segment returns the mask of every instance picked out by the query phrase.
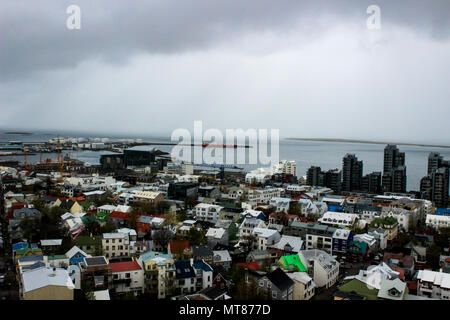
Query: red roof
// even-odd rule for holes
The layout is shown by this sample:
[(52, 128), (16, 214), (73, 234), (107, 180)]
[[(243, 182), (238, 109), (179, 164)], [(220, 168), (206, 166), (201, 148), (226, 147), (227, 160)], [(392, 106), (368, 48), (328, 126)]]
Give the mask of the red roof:
[(137, 270), (141, 270), (142, 269), (139, 264), (135, 261), (127, 261), (125, 262), (121, 262), (111, 263), (109, 264), (113, 273), (129, 271)]
[(417, 290), (417, 282), (416, 282), (410, 281), (412, 282), (407, 282), (407, 287), (408, 285), (409, 290)]
[(169, 241), (170, 251), (173, 254), (182, 254), (184, 250), (185, 249), (190, 247), (190, 245), (189, 241), (171, 241), (170, 243)]
[(112, 218), (124, 220), (129, 220), (130, 218), (130, 213), (117, 211), (113, 211), (109, 216), (109, 218)]
[(257, 261), (252, 261), (254, 262), (244, 263), (237, 263), (237, 266), (243, 267), (248, 269), (251, 270), (256, 271), (260, 271), (261, 269)]

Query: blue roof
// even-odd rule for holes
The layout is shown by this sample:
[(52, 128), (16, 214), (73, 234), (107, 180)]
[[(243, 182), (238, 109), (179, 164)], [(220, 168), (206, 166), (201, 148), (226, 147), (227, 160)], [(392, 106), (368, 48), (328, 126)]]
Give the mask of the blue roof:
[(153, 251), (150, 251), (143, 253), (141, 256), (143, 262), (146, 263), (156, 258), (162, 258), (169, 259), (173, 259), (173, 258), (172, 254), (167, 254), (160, 252)]
[(20, 243), (16, 243), (12, 245), (13, 252), (14, 251), (16, 251), (21, 249), (26, 248), (28, 247), (28, 243), (24, 242), (18, 242)]
[(213, 271), (213, 269), (208, 264), (201, 260), (198, 260), (194, 261), (193, 265), (195, 269), (202, 269), (204, 271)]
[(194, 268), (190, 265), (190, 261), (188, 260), (180, 260), (175, 262), (176, 275), (176, 279), (182, 279), (195, 277), (196, 275)]
[(342, 206), (337, 206), (329, 205), (328, 207), (328, 211), (335, 212), (342, 212), (343, 208)]
[(43, 256), (41, 255), (25, 255), (27, 256), (23, 256), (18, 259), (19, 262), (24, 262), (39, 261), (43, 261)]
[(435, 213), (437, 215), (443, 215), (445, 216), (450, 215), (450, 208), (436, 208)]

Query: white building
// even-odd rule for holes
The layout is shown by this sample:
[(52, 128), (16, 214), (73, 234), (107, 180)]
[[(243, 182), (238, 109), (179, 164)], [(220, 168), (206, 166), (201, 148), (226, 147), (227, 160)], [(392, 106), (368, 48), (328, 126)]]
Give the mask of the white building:
[(450, 227), (450, 216), (438, 215), (427, 214), (426, 217), (426, 226), (435, 229)]
[(144, 292), (144, 271), (141, 267), (138, 262), (134, 261), (128, 261), (124, 262), (109, 263), (111, 269), (112, 275), (113, 287), (118, 294), (131, 292), (136, 295), (140, 294)]
[(288, 213), (289, 207), (291, 200), (290, 198), (286, 198), (274, 197), (270, 199), (269, 204), (274, 207), (276, 212), (281, 212)]
[(273, 174), (289, 174), (295, 176), (297, 175), (297, 165), (296, 161), (291, 160), (291, 161), (284, 160), (280, 160), (278, 164), (273, 166), (272, 171)]
[(272, 245), (267, 246), (270, 248), (273, 248), (281, 250), (285, 252), (292, 253), (297, 253), (301, 250), (305, 250), (305, 242), (299, 237), (292, 236), (286, 235), (282, 235), (279, 241)]
[(263, 184), (267, 181), (270, 180), (271, 174), (270, 170), (269, 170), (265, 168), (260, 168), (251, 171), (245, 175), (245, 182), (248, 184), (259, 183)]
[(128, 235), (124, 233), (103, 233), (102, 245), (104, 254), (106, 258), (116, 257), (123, 256), (129, 256), (129, 249), (130, 251), (129, 244)]
[(308, 270), (308, 275), (312, 277), (317, 287), (324, 287), (329, 288), (335, 284), (338, 278), (339, 272), (339, 265), (338, 261), (325, 251), (314, 249), (310, 250), (303, 250), (298, 253), (299, 257), (303, 264)]
[(219, 215), (223, 207), (216, 205), (212, 204), (200, 203), (194, 207), (194, 215), (197, 220), (213, 222), (214, 223), (219, 219)]
[(314, 295), (316, 286), (312, 278), (305, 272), (291, 272), (286, 274), (295, 282), (294, 287), (293, 300), (307, 300), (311, 299)]
[(399, 278), (399, 272), (393, 270), (385, 263), (383, 262), (378, 265), (374, 266), (374, 265), (368, 267), (367, 270), (360, 270), (359, 274), (346, 277), (343, 279), (346, 280), (356, 279), (366, 284), (369, 288), (373, 288), (379, 290), (381, 287), (383, 280), (393, 280)]
[(255, 238), (254, 249), (257, 250), (266, 250), (268, 246), (272, 246), (280, 240), (281, 236), (278, 231), (273, 229), (263, 228), (262, 228), (257, 227), (253, 229), (252, 234), (256, 239)]
[(431, 298), (435, 298), (445, 300), (450, 300), (450, 274), (446, 273), (433, 271), (429, 270), (419, 270), (417, 278), (418, 282), (417, 293), (418, 296), (425, 296)]
[(351, 226), (358, 220), (358, 216), (357, 214), (338, 212), (327, 211), (318, 221), (322, 224), (329, 225), (335, 225), (341, 228), (343, 228)]
[(259, 219), (249, 218), (245, 218), (239, 227), (239, 237), (241, 240), (245, 237), (251, 236), (254, 228), (266, 228), (267, 226), (265, 222)]
[(269, 203), (272, 198), (276, 197), (280, 197), (284, 189), (280, 188), (276, 188), (268, 187), (269, 188), (259, 189), (249, 189), (248, 192), (248, 202), (261, 203)]

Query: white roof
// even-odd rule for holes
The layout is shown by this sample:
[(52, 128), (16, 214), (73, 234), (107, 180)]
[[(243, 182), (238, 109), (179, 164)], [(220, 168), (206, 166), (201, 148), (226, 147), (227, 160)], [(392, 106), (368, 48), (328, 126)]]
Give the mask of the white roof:
[(77, 246), (73, 246), (70, 250), (65, 253), (66, 257), (70, 259), (72, 257), (77, 253), (79, 252), (83, 255), (87, 257), (92, 257), (86, 253)]
[(118, 233), (129, 234), (127, 235), (133, 236), (137, 235), (136, 231), (134, 229), (126, 228), (122, 228), (117, 230)]
[(61, 216), (62, 220), (66, 220), (67, 219), (75, 217), (69, 212), (67, 212)]
[(291, 272), (289, 273), (285, 273), (292, 279), (298, 281), (304, 284), (306, 284), (312, 280), (312, 278), (305, 272)]
[(124, 212), (130, 212), (131, 208), (131, 206), (123, 205), (118, 205), (115, 209), (115, 211)]
[[(220, 260), (216, 260), (221, 262), (228, 261), (232, 261), (232, 259), (228, 251), (229, 250), (216, 250), (218, 251), (213, 251), (213, 256), (219, 256), (220, 258)], [(216, 261), (215, 258), (214, 260)]]
[(109, 290), (107, 288), (106, 290), (102, 290), (96, 291), (93, 292), (95, 299), (96, 300), (110, 300)]
[(303, 240), (299, 237), (284, 235), (283, 235), (279, 241), (270, 247), (275, 248), (282, 250), (284, 250), (284, 249), (286, 245), (290, 245), (293, 249), (291, 251), (296, 252), (300, 251), (303, 243)]
[(252, 234), (256, 234), (260, 237), (268, 238), (269, 237), (277, 233), (278, 233), (278, 231), (273, 229), (263, 228), (255, 227), (253, 230)]
[(248, 209), (246, 210), (241, 214), (245, 216), (245, 215), (249, 215), (253, 217), (256, 217), (260, 215), (261, 213), (262, 215), (262, 211), (255, 210), (251, 209)]
[(333, 238), (346, 240), (346, 238), (347, 240), (350, 233), (350, 230), (344, 229), (336, 229), (333, 235)]
[(221, 228), (209, 228), (206, 234), (206, 237), (212, 237), (217, 239), (221, 239), (225, 233), (225, 229)]
[(45, 240), (41, 240), (41, 245), (44, 246), (58, 246), (62, 244), (62, 239), (47, 239)]
[(437, 286), (439, 286), (442, 288), (450, 289), (450, 274), (446, 273), (433, 271), (429, 270), (420, 270), (417, 277), (419, 280), (428, 282), (432, 283)]
[(59, 286), (66, 287), (70, 289), (74, 289), (74, 285), (68, 273), (65, 269), (55, 268), (43, 267), (23, 272), (22, 274), (23, 284), (23, 288), (24, 292), (29, 292), (41, 288), (49, 286)]
[(114, 211), (116, 208), (116, 206), (112, 205), (103, 205), (97, 208), (98, 209), (109, 211), (108, 210)]
[[(405, 292), (406, 287), (406, 283), (397, 278), (392, 280), (386, 279), (382, 279), (381, 281), (381, 285), (378, 293), (377, 296), (381, 298), (393, 300), (403, 300), (403, 299)], [(401, 293), (399, 297), (397, 297), (390, 295), (388, 291), (392, 289), (394, 288)]]
[(120, 238), (122, 239), (126, 237), (126, 234), (117, 232), (115, 233), (103, 233), (103, 239), (120, 239)]
[(96, 190), (94, 191), (86, 192), (82, 193), (86, 196), (96, 195), (100, 195), (105, 193), (105, 191), (100, 190)]

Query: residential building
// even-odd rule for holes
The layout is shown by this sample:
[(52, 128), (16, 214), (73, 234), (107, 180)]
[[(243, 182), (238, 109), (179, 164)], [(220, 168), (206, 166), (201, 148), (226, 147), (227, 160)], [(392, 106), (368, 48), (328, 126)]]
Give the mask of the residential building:
[(360, 191), (361, 189), (362, 178), (363, 166), (363, 162), (358, 160), (358, 158), (353, 154), (346, 154), (343, 160), (342, 179), (343, 177), (342, 187), (342, 191)]
[(126, 261), (124, 262), (117, 262), (109, 264), (111, 269), (112, 275), (112, 279), (113, 287), (116, 293), (121, 294), (125, 294), (131, 292), (137, 295), (144, 293), (144, 271), (141, 267), (138, 262), (134, 261)]
[(24, 300), (74, 300), (74, 285), (67, 271), (61, 268), (55, 268), (42, 267), (34, 269), (21, 273), (21, 287), (20, 297)]
[(258, 289), (268, 295), (271, 299), (276, 300), (293, 300), (294, 296), (294, 287), (295, 283), (291, 278), (286, 275), (286, 273), (279, 268), (260, 278), (258, 281)]
[(195, 219), (203, 221), (207, 221), (215, 223), (219, 218), (219, 214), (223, 208), (222, 206), (212, 204), (200, 203), (194, 207), (194, 213)]
[(103, 233), (102, 245), (103, 251), (107, 258), (114, 257), (129, 256), (130, 249), (129, 246), (129, 240), (127, 234), (117, 232), (115, 233)]
[(325, 251), (314, 249), (310, 250), (303, 250), (299, 252), (299, 256), (301, 261), (308, 271), (308, 275), (313, 278), (314, 282), (318, 288), (323, 287), (328, 288), (334, 285), (337, 281), (339, 273), (339, 265), (338, 261)]
[(293, 300), (310, 300), (314, 296), (315, 292), (315, 284), (312, 278), (305, 272), (290, 272), (286, 274), (294, 281)]
[(417, 296), (425, 296), (431, 298), (435, 298), (443, 300), (450, 300), (450, 274), (448, 273), (439, 272), (428, 270), (419, 270), (417, 277), (417, 284), (418, 282), (417, 291)]
[(149, 251), (144, 253), (138, 258), (138, 262), (144, 270), (145, 276), (145, 291), (154, 294), (159, 299), (163, 299), (168, 295), (172, 293), (172, 290), (175, 286), (175, 262), (173, 256), (170, 254), (166, 254), (159, 252)]

